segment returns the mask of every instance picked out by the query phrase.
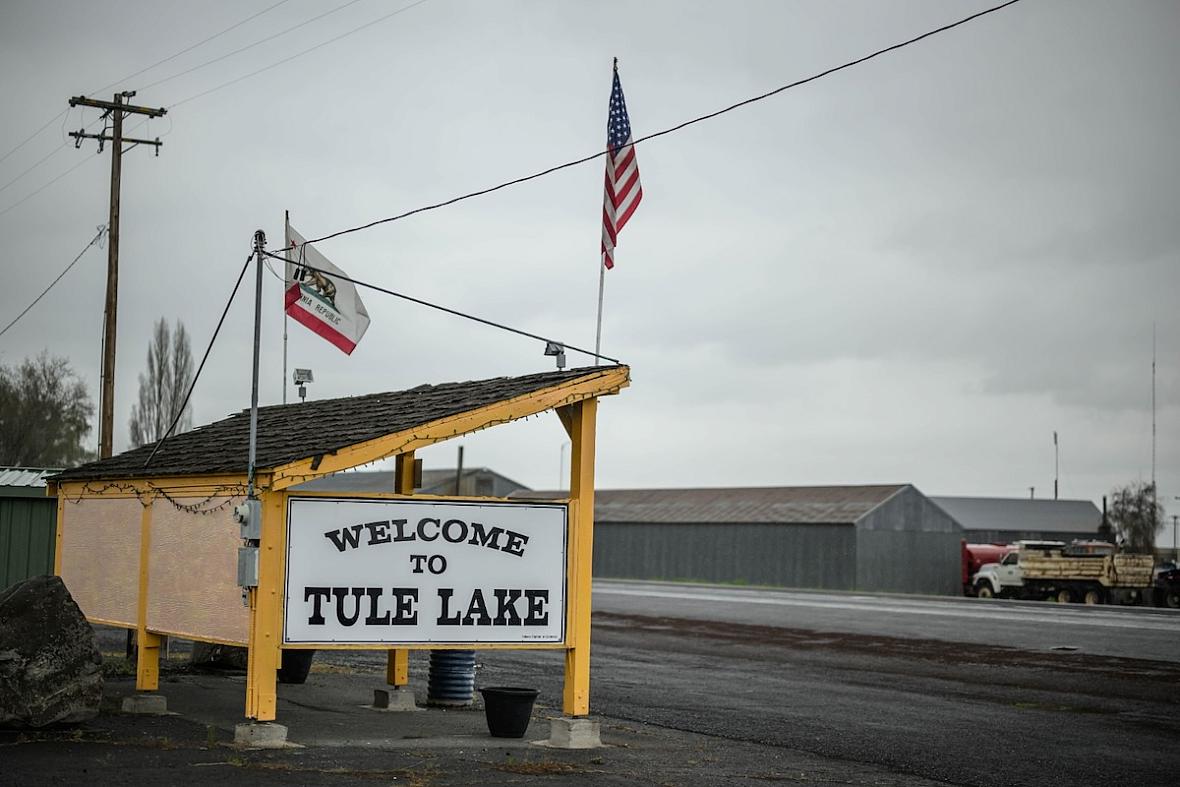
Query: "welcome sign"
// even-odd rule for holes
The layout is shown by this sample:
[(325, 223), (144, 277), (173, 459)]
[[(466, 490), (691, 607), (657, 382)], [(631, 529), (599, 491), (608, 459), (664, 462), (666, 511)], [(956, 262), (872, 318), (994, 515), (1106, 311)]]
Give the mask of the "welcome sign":
[(566, 504), (430, 501), (357, 498), (290, 497), (288, 501), (284, 644), (394, 644), (563, 643), (565, 638), (568, 511)]

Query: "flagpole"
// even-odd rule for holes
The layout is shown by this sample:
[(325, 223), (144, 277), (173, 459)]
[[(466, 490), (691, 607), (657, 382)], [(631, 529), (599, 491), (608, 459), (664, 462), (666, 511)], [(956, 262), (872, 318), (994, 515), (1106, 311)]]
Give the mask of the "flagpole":
[(600, 350), (602, 323), (605, 264), (600, 257), (599, 273), (600, 271), (598, 290), (597, 313), (595, 351), (594, 366), (599, 365), (600, 360), (599, 356)]
[[(597, 366), (600, 362), (600, 352), (603, 306), (603, 300), (605, 273), (605, 258), (600, 254), (596, 328), (595, 352), (594, 365)], [(613, 61), (613, 73), (617, 74), (618, 58), (614, 56)], [(610, 158), (608, 154), (607, 161), (607, 166), (610, 166)]]
[[(283, 280), (284, 284), (283, 288), (284, 308), (282, 309), (283, 319), (283, 361), (282, 384), (282, 403), (287, 404), (288, 354), (288, 318), (285, 305), (286, 291), (286, 268), (285, 266)], [(290, 236), (289, 211), (285, 210), (284, 215), (285, 224), (284, 241), (284, 246), (288, 246)], [(290, 252), (288, 251), (286, 256), (290, 257)]]
[(258, 423), (259, 366), (262, 299), (263, 282), (262, 273), (264, 261), (263, 252), (265, 244), (265, 234), (260, 228), (254, 234), (254, 246), (256, 261), (256, 285), (253, 336), (252, 386), (249, 428), (248, 459), (248, 477), (247, 498), (253, 500), (255, 496), (256, 454)]

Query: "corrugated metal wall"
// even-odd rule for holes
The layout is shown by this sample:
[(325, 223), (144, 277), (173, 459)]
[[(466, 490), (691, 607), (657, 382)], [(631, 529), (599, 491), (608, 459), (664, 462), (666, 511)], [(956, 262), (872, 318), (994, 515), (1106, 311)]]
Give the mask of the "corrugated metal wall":
[(616, 523), (596, 523), (593, 572), (596, 577), (663, 580), (688, 580), (777, 586), (851, 590), (855, 586), (856, 534), (853, 525), (810, 524), (800, 525), (768, 524), (690, 524)]
[(961, 548), (962, 530), (956, 521), (914, 488), (907, 486), (858, 521), (856, 537), (856, 590), (957, 595), (961, 593)]
[(10, 496), (0, 493), (0, 589), (6, 588), (15, 583), (30, 577), (53, 573), (55, 544), (56, 510), (56, 498), (23, 495)]
[(593, 575), (604, 578), (741, 583), (785, 587), (959, 595), (960, 589), (960, 543), (963, 533), (957, 522), (913, 487), (906, 486), (855, 524), (736, 524), (596, 523)]

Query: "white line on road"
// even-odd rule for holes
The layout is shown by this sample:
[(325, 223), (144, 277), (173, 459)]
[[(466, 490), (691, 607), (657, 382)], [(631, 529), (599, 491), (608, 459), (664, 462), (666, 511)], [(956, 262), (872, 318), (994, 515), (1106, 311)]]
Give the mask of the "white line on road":
[(757, 591), (720, 592), (712, 591), (678, 591), (659, 589), (632, 589), (599, 585), (593, 589), (595, 594), (712, 602), (863, 611), (888, 612), (903, 614), (999, 620), (1012, 622), (1047, 623), (1108, 628), (1180, 632), (1180, 621), (1136, 618), (1128, 620), (1125, 615), (1089, 611), (1082, 613), (1066, 609), (1056, 609), (1050, 614), (1025, 608), (987, 609), (958, 605), (939, 608), (936, 602), (923, 601), (910, 605), (863, 596), (839, 601), (820, 598), (803, 598), (780, 596), (754, 595)]

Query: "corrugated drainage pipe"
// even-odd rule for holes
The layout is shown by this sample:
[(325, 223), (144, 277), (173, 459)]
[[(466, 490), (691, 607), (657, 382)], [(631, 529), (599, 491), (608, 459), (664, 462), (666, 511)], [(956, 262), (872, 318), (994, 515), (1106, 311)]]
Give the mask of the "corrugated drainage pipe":
[(427, 703), (431, 705), (459, 707), (472, 704), (474, 688), (476, 651), (472, 650), (433, 650), (430, 655)]

